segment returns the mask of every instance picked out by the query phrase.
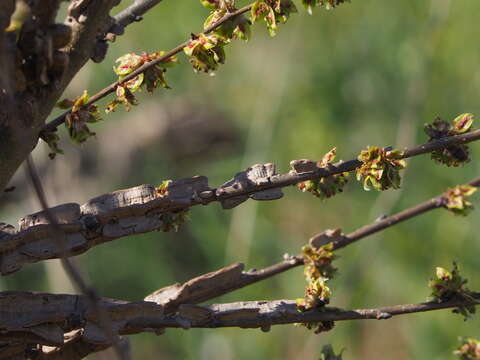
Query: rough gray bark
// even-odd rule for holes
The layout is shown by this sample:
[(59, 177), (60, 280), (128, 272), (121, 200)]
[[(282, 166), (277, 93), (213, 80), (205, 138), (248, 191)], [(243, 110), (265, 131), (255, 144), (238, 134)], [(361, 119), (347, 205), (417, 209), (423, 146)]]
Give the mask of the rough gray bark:
[[(207, 177), (199, 176), (170, 182), (166, 188), (161, 191), (153, 185), (143, 185), (99, 196), (82, 205), (74, 203), (60, 205), (50, 209), (65, 234), (69, 255), (76, 255), (84, 252), (94, 246), (125, 236), (159, 230), (168, 230), (173, 220), (172, 216), (197, 205), (204, 205), (214, 202), (220, 202), (225, 209), (233, 208), (250, 198), (256, 200), (274, 200), (283, 197), (281, 188), (309, 180), (355, 170), (362, 163), (357, 159), (321, 167), (316, 167), (307, 171), (301, 165), (307, 161), (295, 160), (291, 162), (293, 169), (285, 174), (277, 174), (273, 164), (256, 164), (237, 174), (233, 178), (217, 188), (210, 188)], [(18, 232), (13, 225), (0, 224), (0, 273), (4, 275), (17, 271), (25, 264), (60, 257), (62, 253), (51, 236), (52, 230), (44, 211), (20, 219)], [(404, 157), (416, 156), (448, 145), (474, 141), (480, 138), (480, 129), (467, 134), (455, 136), (424, 144), (405, 150)], [(427, 208), (443, 206), (441, 203), (426, 204)]]
[[(271, 325), (359, 319), (387, 319), (395, 315), (453, 307), (478, 304), (479, 295), (446, 301), (347, 311), (330, 307), (299, 314), (295, 302), (288, 300), (242, 302), (201, 306), (197, 304), (302, 264), (301, 257), (290, 257), (280, 263), (259, 271), (243, 271), (244, 265), (239, 263), (193, 279), (183, 284), (177, 284), (158, 290), (139, 302), (105, 299), (92, 303), (86, 296), (41, 294), (25, 292), (0, 292), (0, 359), (24, 358), (28, 355), (40, 359), (80, 359), (92, 352), (107, 348), (118, 335), (146, 332), (162, 333), (165, 328), (210, 328), (234, 326), (267, 330)], [(0, 191), (4, 189), (13, 173), (36, 145), (40, 131), (45, 129), (45, 120), (67, 85), (88, 60), (101, 61), (107, 50), (107, 40), (113, 40), (112, 34), (120, 34), (125, 27), (162, 0), (138, 0), (112, 20), (108, 13), (120, 0), (71, 0), (65, 25), (55, 24), (56, 13), (61, 0), (29, 0), (33, 16), (27, 19), (18, 35), (4, 32), (14, 9), (14, 0), (3, 0), (0, 4), (0, 65), (3, 72), (0, 80)], [(274, 164), (257, 164), (239, 173), (219, 188), (210, 188), (206, 177), (194, 177), (171, 182), (166, 188), (144, 185), (103, 195), (93, 199), (81, 206), (75, 203), (66, 204), (21, 218), (18, 232), (12, 225), (0, 225), (0, 274), (5, 275), (18, 270), (23, 264), (64, 256), (64, 252), (52, 237), (55, 226), (65, 233), (68, 256), (81, 253), (93, 246), (124, 236), (172, 227), (172, 217), (192, 206), (218, 201), (227, 210), (247, 200), (273, 200), (281, 198), (283, 187), (356, 169), (361, 164), (357, 159), (321, 167), (310, 161), (293, 161), (292, 172), (277, 175)], [(391, 217), (346, 236), (336, 231), (313, 238), (311, 243), (335, 240), (335, 250), (360, 238), (431, 209), (443, 206), (442, 201), (433, 201), (397, 217)], [(424, 144), (405, 151), (404, 158), (426, 153), (453, 144), (465, 143), (480, 139), (480, 130)], [(204, 31), (209, 32), (219, 24), (249, 10), (249, 4)], [(113, 91), (115, 82), (94, 97), (95, 101)], [(156, 64), (150, 63), (132, 73), (129, 78)], [(184, 46), (180, 45), (169, 53), (178, 53)], [(101, 317), (106, 314), (108, 322)]]
[[(91, 1), (83, 0), (72, 1), (69, 8), (69, 15), (64, 24), (70, 29), (71, 39), (67, 36), (67, 41), (59, 41), (58, 30), (62, 25), (54, 23), (60, 0), (35, 0), (29, 2), (33, 17), (28, 18), (22, 27), (17, 42), (15, 33), (2, 31), (8, 26), (13, 9), (14, 0), (4, 0), (0, 6), (0, 63), (2, 67), (0, 105), (0, 189), (4, 189), (14, 173), (37, 144), (39, 133), (51, 111), (68, 84), (85, 63), (92, 57), (97, 56), (98, 52), (107, 49), (96, 39), (107, 31), (112, 23), (109, 12), (120, 0)], [(24, 59), (28, 59), (24, 64)]]
[[(144, 332), (163, 333), (166, 328), (214, 328), (225, 327), (260, 328), (267, 332), (271, 325), (364, 319), (384, 320), (398, 315), (480, 304), (479, 295), (472, 293), (470, 299), (455, 299), (443, 302), (430, 302), (369, 309), (345, 310), (330, 307), (306, 312), (299, 312), (295, 301), (289, 300), (259, 301), (240, 302), (202, 306), (187, 304), (180, 304), (176, 313), (168, 314), (164, 313), (164, 306), (151, 301), (130, 302), (108, 299), (103, 299), (100, 304), (109, 318), (113, 331), (120, 335)], [(0, 326), (1, 332), (0, 341), (23, 344), (23, 352), (30, 342), (54, 348), (42, 348), (42, 352), (37, 355), (42, 359), (61, 358), (80, 359), (91, 351), (101, 349), (111, 345), (99, 325), (99, 320), (89, 306), (86, 298), (78, 295), (59, 295), (23, 292), (0, 292)], [(5, 352), (0, 347), (0, 359), (6, 359)]]

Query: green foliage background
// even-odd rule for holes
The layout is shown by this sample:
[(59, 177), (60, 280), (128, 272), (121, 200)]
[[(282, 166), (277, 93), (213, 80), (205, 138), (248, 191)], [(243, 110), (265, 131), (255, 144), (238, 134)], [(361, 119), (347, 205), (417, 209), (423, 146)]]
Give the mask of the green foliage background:
[[(167, 104), (180, 99), (202, 112), (220, 112), (235, 130), (235, 141), (196, 159), (174, 157), (175, 148), (156, 143), (144, 151), (141, 159), (128, 171), (130, 176), (114, 178), (101, 186), (107, 191), (147, 183), (160, 184), (163, 179), (201, 174), (209, 176), (211, 186), (218, 186), (252, 163), (275, 162), (282, 173), (288, 171), (289, 160), (303, 158), (317, 159), (336, 145), (338, 158), (351, 159), (368, 145), (403, 147), (426, 141), (422, 125), (440, 116), (448, 120), (465, 111), (480, 115), (480, 55), (478, 19), (480, 2), (473, 0), (388, 1), (374, 0), (354, 0), (331, 11), (318, 8), (311, 17), (302, 9), (280, 28), (276, 37), (270, 39), (263, 23), (255, 25), (250, 43), (236, 42), (227, 47), (227, 60), (214, 77), (193, 73), (185, 57), (180, 55), (181, 65), (166, 73), (173, 90), (158, 90), (153, 96), (140, 94), (140, 105), (131, 111), (140, 114), (147, 103)], [(426, 155), (408, 161), (401, 190), (364, 192), (352, 175), (344, 193), (324, 202), (293, 188), (285, 189), (285, 198), (272, 202), (249, 202), (232, 211), (223, 211), (218, 204), (193, 208), (190, 222), (177, 234), (154, 233), (118, 240), (96, 248), (78, 258), (102, 296), (139, 301), (154, 289), (186, 280), (237, 261), (245, 262), (247, 268), (260, 268), (281, 260), (284, 253), (297, 253), (310, 236), (325, 229), (339, 227), (346, 233), (375, 220), (380, 214), (391, 214), (441, 193), (445, 188), (468, 181), (479, 174), (480, 144), (471, 145), (473, 161), (460, 169), (437, 166)], [(332, 343), (336, 349), (345, 348), (345, 359), (452, 359), (458, 336), (478, 336), (478, 318), (468, 322), (446, 311), (399, 317), (386, 321), (340, 321), (330, 333), (315, 335), (302, 327), (278, 326), (267, 332), (240, 329), (168, 330), (164, 336), (145, 334), (131, 337), (134, 359), (318, 359), (322, 345)], [(479, 211), (463, 219), (440, 209), (366, 239), (339, 252), (339, 274), (333, 282), (333, 305), (348, 308), (372, 307), (424, 301), (428, 295), (427, 281), (433, 276), (435, 266), (451, 267), (452, 260), (457, 260), (472, 289), (480, 289), (478, 256), (480, 249), (478, 230)], [(79, 75), (91, 94), (113, 81), (113, 60), (127, 52), (167, 50), (184, 41), (191, 32), (199, 31), (208, 12), (196, 1), (165, 0), (139, 23), (131, 26), (111, 47), (107, 58), (102, 64), (91, 64)], [(235, 292), (213, 302), (302, 297), (304, 283), (301, 268)], [(3, 288), (49, 291), (43, 264), (27, 265), (22, 271), (3, 280)], [(114, 141), (105, 130), (110, 124), (132, 115), (120, 110), (95, 127), (100, 142)], [(23, 214), (1, 213), (6, 218), (17, 218)], [(100, 165), (97, 171), (108, 171), (109, 163)], [(85, 190), (85, 200), (98, 194)], [(187, 131), (184, 142), (196, 137)], [(142, 126), (141, 120), (131, 126)]]

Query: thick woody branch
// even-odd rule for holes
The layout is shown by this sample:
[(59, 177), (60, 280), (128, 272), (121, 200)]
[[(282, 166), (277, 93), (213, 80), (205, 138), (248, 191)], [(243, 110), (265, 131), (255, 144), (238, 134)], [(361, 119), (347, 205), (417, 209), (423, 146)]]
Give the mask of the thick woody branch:
[(214, 328), (225, 327), (258, 328), (267, 329), (272, 325), (299, 323), (369, 319), (381, 320), (388, 319), (394, 316), (422, 312), (480, 304), (480, 298), (478, 294), (473, 294), (472, 299), (468, 301), (461, 299), (444, 302), (428, 302), (369, 309), (346, 310), (328, 307), (319, 311), (299, 312), (295, 300), (257, 301), (216, 304), (202, 307), (194, 305), (181, 305), (177, 314), (165, 316), (161, 319), (142, 319), (129, 322), (130, 332), (140, 332), (143, 328), (152, 329), (176, 327), (181, 328)]
[[(206, 177), (199, 176), (171, 182), (166, 189), (161, 190), (151, 185), (144, 185), (103, 195), (93, 199), (81, 206), (75, 203), (64, 204), (50, 209), (62, 229), (66, 234), (69, 255), (81, 254), (94, 246), (125, 236), (170, 228), (173, 217), (193, 206), (218, 202), (225, 208), (231, 208), (251, 198), (257, 200), (272, 200), (281, 198), (283, 194), (280, 189), (300, 182), (354, 170), (362, 163), (357, 160), (350, 160), (307, 172), (291, 171), (285, 174), (276, 174), (274, 164), (256, 165), (238, 174), (234, 178), (218, 188), (210, 188)], [(50, 236), (50, 226), (44, 211), (23, 217), (20, 221), (20, 232), (10, 225), (3, 224), (0, 230), (0, 273), (4, 275), (15, 272), (25, 264), (59, 257), (61, 253)], [(421, 145), (404, 151), (412, 157), (430, 151), (454, 144), (465, 143), (480, 139), (480, 129), (469, 133)], [(375, 228), (385, 226), (389, 221), (378, 222)], [(438, 204), (434, 202), (426, 206), (425, 211)], [(414, 214), (407, 213), (398, 219), (405, 219)], [(389, 219), (396, 223), (403, 220)]]
[[(202, 275), (183, 284), (176, 284), (159, 290), (144, 298), (148, 302), (152, 302), (161, 307), (157, 309), (170, 321), (165, 327), (221, 327), (225, 326), (260, 327), (265, 330), (271, 325), (295, 322), (308, 322), (355, 319), (385, 319), (395, 315), (414, 312), (435, 310), (447, 307), (457, 307), (466, 301), (443, 303), (426, 303), (385, 308), (349, 311), (341, 311), (337, 309), (330, 309), (325, 312), (310, 312), (301, 314), (297, 312), (295, 304), (287, 301), (275, 302), (256, 302), (200, 307), (195, 304), (208, 300), (270, 277), (303, 264), (301, 255), (288, 258), (281, 262), (260, 270), (243, 271), (244, 267), (243, 263), (237, 263), (214, 272)], [(355, 241), (427, 211), (437, 208), (444, 203), (443, 196), (431, 200), (379, 221), (344, 236), (337, 233), (333, 237), (325, 232), (312, 237), (311, 242), (317, 245), (333, 240), (336, 249), (346, 246)], [(92, 327), (86, 327), (67, 335), (63, 345), (50, 348), (40, 355), (39, 359), (81, 359), (90, 353), (100, 351), (110, 346), (105, 340), (106, 336), (100, 341), (85, 330)], [(165, 323), (159, 323), (157, 319), (143, 319), (128, 321), (128, 333), (144, 331), (155, 331), (160, 332)], [(468, 183), (473, 186), (480, 186), (480, 177)], [(98, 334), (99, 320), (97, 314), (95, 328)], [(222, 322), (223, 312), (228, 318), (228, 322)], [(112, 324), (112, 328), (119, 329), (118, 324)], [(22, 334), (31, 337), (35, 334)], [(271, 314), (279, 313), (278, 317)], [(119, 316), (118, 319), (127, 320)], [(107, 301), (102, 300), (102, 305)], [(31, 303), (27, 306), (32, 307)]]
[[(8, 16), (4, 16), (0, 21), (2, 27), (0, 37), (0, 64), (6, 75), (2, 76), (2, 83), (9, 76), (12, 80), (8, 85), (1, 83), (0, 108), (5, 109), (12, 107), (11, 111), (0, 110), (0, 117), (5, 124), (1, 124), (0, 131), (2, 138), (0, 151), (3, 155), (0, 161), (0, 190), (4, 189), (16, 170), (38, 143), (38, 135), (57, 101), (72, 79), (89, 59), (102, 53), (106, 48), (97, 37), (103, 37), (111, 24), (109, 13), (119, 0), (94, 1), (90, 0), (71, 0), (66, 24), (55, 24), (54, 21), (60, 0), (33, 0), (28, 2), (29, 14), (23, 23), (18, 25), (17, 32), (4, 32), (3, 27)], [(7, 15), (10, 9), (3, 10), (12, 4), (13, 0), (2, 0), (0, 7), (1, 15)], [(8, 99), (3, 99), (5, 90), (9, 93)]]
[(54, 23), (60, 4), (61, 0), (37, 0), (31, 2), (32, 4), (31, 8), (33, 17), (32, 17), (35, 21), (37, 26), (43, 28)]
[(89, 302), (88, 304), (95, 313), (99, 320), (99, 325), (113, 345), (119, 360), (127, 360), (128, 358), (121, 348), (119, 341), (111, 330), (111, 325), (109, 320), (103, 309), (99, 304), (100, 300), (94, 288), (89, 286), (78, 269), (68, 257), (68, 246), (65, 238), (65, 234), (59, 225), (51, 211), (49, 209), (43, 187), (31, 157), (32, 156), (28, 156), (26, 164), (27, 175), (29, 176), (38, 199), (41, 204), (47, 220), (50, 225), (50, 235), (60, 252), (60, 260), (63, 268), (72, 283), (86, 298)]
[(2, 0), (0, 3), (0, 68), (3, 69), (0, 79), (0, 134), (2, 141), (0, 141), (0, 151), (3, 155), (0, 161), (0, 194), (6, 186), (10, 178), (21, 162), (33, 147), (27, 149), (24, 143), (26, 137), (21, 126), (20, 119), (16, 116), (17, 112), (16, 105), (14, 97), (16, 70), (14, 66), (15, 60), (15, 51), (16, 43), (15, 34), (4, 30), (9, 26), (15, 7), (15, 0)]
[(182, 285), (178, 283), (158, 290), (144, 298), (147, 301), (152, 301), (163, 306), (165, 313), (172, 313), (177, 311), (182, 304), (197, 304), (215, 298), (246, 286), (271, 277), (303, 263), (303, 259), (299, 257), (289, 259), (282, 262), (260, 270), (254, 270), (244, 271), (244, 263), (236, 263), (211, 273), (205, 274), (190, 280)]
[[(443, 302), (430, 302), (369, 309), (345, 310), (328, 307), (324, 309), (305, 312), (299, 312), (294, 300), (256, 301), (199, 306), (187, 304), (179, 306), (178, 312), (174, 314), (165, 314), (162, 306), (155, 303), (146, 301), (132, 303), (115, 300), (103, 299), (101, 305), (109, 317), (112, 324), (112, 330), (119, 335), (125, 335), (143, 332), (153, 332), (160, 334), (167, 328), (209, 328), (232, 327), (269, 329), (271, 325), (367, 319), (387, 319), (393, 316), (465, 306), (478, 305), (480, 301), (480, 295), (472, 292), (469, 300), (459, 299)], [(0, 293), (0, 309), (3, 315), (0, 319), (0, 341), (29, 338), (37, 344), (57, 347), (58, 349), (79, 337), (83, 338), (84, 343), (95, 344), (99, 347), (109, 345), (108, 339), (98, 326), (98, 321), (84, 296), (67, 295), (38, 294), (23, 292)], [(71, 338), (64, 344), (64, 332), (78, 331)], [(51, 358), (45, 354), (43, 359)]]

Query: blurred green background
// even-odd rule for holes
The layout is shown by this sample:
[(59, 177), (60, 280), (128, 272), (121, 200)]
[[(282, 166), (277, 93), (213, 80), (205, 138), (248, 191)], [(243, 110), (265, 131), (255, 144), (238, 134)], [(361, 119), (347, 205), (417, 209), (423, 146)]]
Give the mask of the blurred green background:
[[(273, 161), (281, 172), (289, 171), (289, 160), (303, 158), (317, 159), (336, 145), (339, 159), (352, 159), (367, 145), (406, 147), (426, 141), (422, 125), (438, 116), (449, 120), (462, 112), (480, 113), (480, 55), (478, 18), (480, 3), (476, 0), (405, 0), (401, 1), (355, 0), (330, 11), (318, 8), (311, 17), (302, 8), (270, 39), (263, 23), (254, 26), (251, 42), (233, 42), (227, 49), (227, 60), (214, 77), (193, 72), (186, 58), (180, 54), (181, 65), (166, 73), (172, 90), (157, 90), (153, 95), (139, 94), (140, 105), (127, 114), (122, 108), (94, 128), (98, 136), (79, 148), (69, 144), (64, 132), (62, 145), (66, 154), (51, 162), (42, 143), (34, 153), (51, 205), (72, 201), (83, 203), (95, 195), (143, 183), (159, 184), (165, 179), (205, 174), (216, 187), (250, 164)], [(445, 188), (471, 180), (480, 173), (477, 160), (457, 169), (434, 164), (427, 155), (409, 160), (400, 191), (365, 192), (353, 176), (344, 193), (324, 202), (293, 188), (285, 189), (285, 198), (272, 202), (247, 202), (234, 210), (223, 211), (218, 204), (192, 209), (191, 220), (177, 233), (154, 233), (125, 238), (95, 248), (77, 259), (102, 296), (138, 301), (154, 290), (241, 261), (249, 268), (261, 268), (281, 260), (284, 253), (296, 254), (312, 235), (328, 228), (340, 227), (347, 233), (375, 220), (380, 214), (391, 214), (440, 194)], [(276, 326), (267, 334), (259, 330), (221, 329), (168, 330), (162, 337), (147, 334), (131, 336), (133, 359), (319, 359), (321, 346), (331, 342), (337, 350), (345, 348), (344, 359), (452, 359), (458, 336), (478, 336), (478, 318), (466, 322), (448, 310), (400, 317), (385, 321), (360, 321), (338, 322), (332, 332), (316, 335), (302, 327)], [(437, 265), (451, 268), (451, 261), (457, 260), (472, 289), (479, 290), (479, 211), (461, 219), (441, 210), (437, 210), (355, 243), (339, 253), (339, 276), (332, 282), (334, 307), (363, 308), (424, 301), (429, 293), (427, 283)], [(76, 97), (86, 88), (92, 94), (114, 80), (113, 60), (127, 52), (168, 50), (187, 39), (189, 33), (199, 31), (208, 13), (197, 1), (165, 0), (112, 44), (105, 62), (86, 65), (64, 96)], [(25, 266), (19, 273), (0, 279), (0, 289), (73, 292), (56, 261)], [(301, 267), (212, 301), (219, 302), (302, 297), (304, 284)], [(18, 190), (6, 196), (0, 212), (3, 221), (15, 224), (17, 219), (40, 208), (20, 170), (13, 182)], [(480, 145), (470, 146), (474, 160), (480, 155)]]

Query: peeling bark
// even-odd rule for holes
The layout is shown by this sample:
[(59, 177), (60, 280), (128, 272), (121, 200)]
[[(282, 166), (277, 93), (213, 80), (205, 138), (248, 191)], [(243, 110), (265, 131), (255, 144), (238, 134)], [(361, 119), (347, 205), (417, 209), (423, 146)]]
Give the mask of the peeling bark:
[[(162, 306), (152, 302), (126, 302), (108, 299), (103, 299), (100, 304), (111, 322), (113, 331), (117, 334), (131, 334), (145, 332), (163, 333), (165, 328), (214, 328), (225, 327), (258, 328), (267, 331), (272, 325), (365, 319), (384, 320), (398, 315), (480, 304), (480, 294), (471, 293), (471, 300), (459, 299), (443, 302), (431, 302), (401, 305), (371, 309), (344, 310), (330, 307), (304, 312), (297, 311), (296, 302), (292, 300), (252, 301), (200, 306), (189, 304), (181, 304), (175, 314), (165, 314)], [(45, 352), (38, 353), (39, 359), (79, 359), (91, 352), (100, 350), (111, 345), (100, 328), (95, 313), (88, 306), (87, 300), (84, 296), (68, 295), (39, 294), (24, 292), (0, 292), (0, 311), (3, 315), (0, 319), (0, 341), (4, 343), (12, 343), (12, 352), (20, 350), (16, 342), (28, 339), (44, 346), (56, 346), (54, 349), (45, 348)]]

